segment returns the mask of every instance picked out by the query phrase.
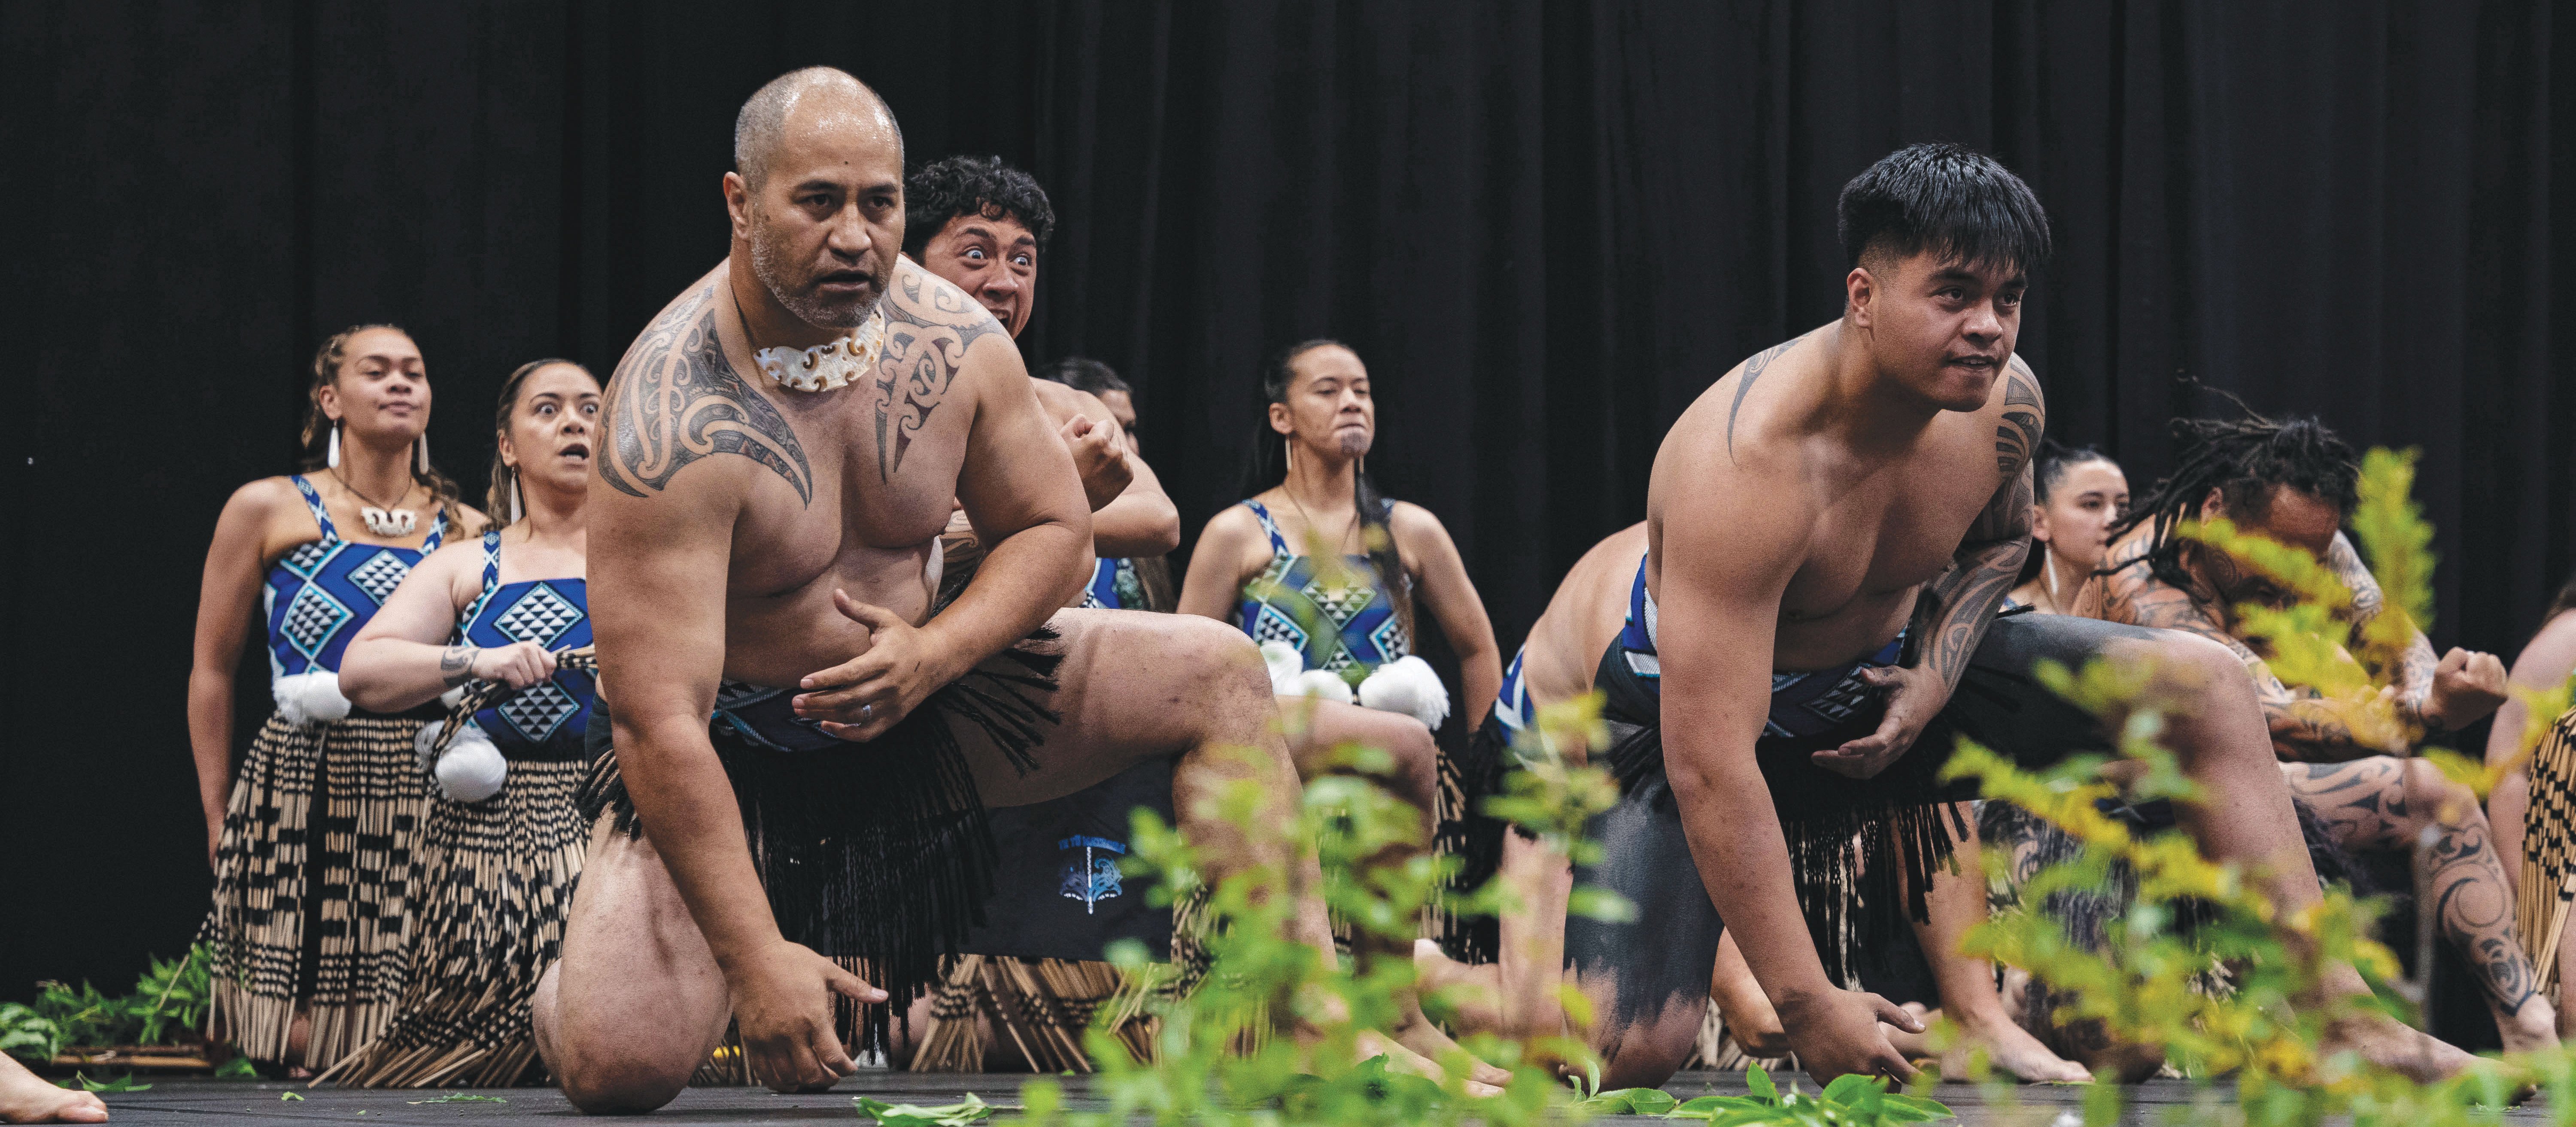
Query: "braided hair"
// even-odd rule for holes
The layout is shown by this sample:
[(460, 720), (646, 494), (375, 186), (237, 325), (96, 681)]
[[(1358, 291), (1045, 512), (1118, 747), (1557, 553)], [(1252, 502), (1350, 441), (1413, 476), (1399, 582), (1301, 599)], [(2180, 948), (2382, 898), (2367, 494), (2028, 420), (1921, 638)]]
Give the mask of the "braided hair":
[[(1363, 530), (1363, 543), (1408, 637), (1416, 635), (1408, 578), (1402, 566), (1387, 519), (1389, 505), (1367, 474), (1354, 466), (1354, 502)], [(1285, 481), (1287, 473), (1287, 445), (1294, 438), (1272, 432), (1266, 422), (1257, 423), (1242, 495), (1251, 496)], [(1335, 347), (1354, 352), (1347, 344), (1328, 338), (1314, 338), (1294, 344), (1272, 356), (1263, 367), (1263, 389), (1266, 403), (1285, 404), (1296, 374), (1294, 364), (1297, 358), (1318, 348)]]
[[(2045, 506), (2054, 490), (2074, 467), (2097, 462), (2114, 462), (2109, 456), (2093, 446), (2070, 448), (2049, 437), (2043, 437), (2039, 451), (2033, 461), (2036, 504)], [(2046, 564), (2046, 552), (2035, 544), (2027, 554), (2015, 586), (2035, 579)]]
[[(325, 468), (325, 448), (330, 431), (338, 424), (327, 416), (321, 406), (321, 390), (337, 382), (350, 340), (361, 332), (379, 329), (410, 335), (398, 326), (388, 323), (354, 325), (328, 337), (317, 351), (312, 364), (307, 406), (300, 436), (303, 454), (301, 471), (308, 473)], [(467, 528), (461, 516), (461, 492), (457, 484), (419, 455), (407, 459), (414, 481), (431, 489), (437, 506), (450, 529), (461, 535)], [(425, 432), (416, 442), (426, 444)]]
[(2228, 511), (2240, 518), (2265, 514), (2275, 488), (2286, 486), (2329, 502), (2345, 517), (2358, 505), (2358, 459), (2353, 448), (2313, 415), (2274, 420), (2247, 410), (2241, 419), (2178, 419), (2171, 422), (2179, 461), (2173, 473), (2158, 482), (2110, 531), (2114, 540), (2144, 524), (2153, 530), (2147, 561), (2156, 578), (2188, 590), (2193, 582), (2181, 566), (2176, 527), (2194, 516), (2213, 488), (2219, 492)]

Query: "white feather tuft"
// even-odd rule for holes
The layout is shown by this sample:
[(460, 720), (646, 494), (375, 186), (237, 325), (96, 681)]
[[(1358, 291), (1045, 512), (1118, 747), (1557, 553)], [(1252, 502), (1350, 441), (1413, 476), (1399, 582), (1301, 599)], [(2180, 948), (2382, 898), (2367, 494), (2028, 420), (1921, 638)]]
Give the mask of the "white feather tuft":
[(281, 715), (293, 726), (308, 727), (345, 720), (351, 709), (351, 702), (339, 691), (337, 672), (316, 669), (303, 673), (279, 677), (272, 683), (272, 694)]
[(1285, 641), (1275, 639), (1260, 643), (1259, 651), (1267, 670), (1275, 695), (1299, 695), (1301, 691), (1297, 686), (1298, 678), (1303, 669), (1303, 654), (1296, 647)]
[(1303, 695), (1343, 703), (1352, 703), (1352, 693), (1348, 683), (1339, 675), (1325, 670), (1306, 670), (1298, 675), (1291, 695)]
[(1407, 656), (1396, 661), (1382, 664), (1363, 681), (1358, 690), (1358, 701), (1363, 707), (1413, 716), (1435, 732), (1450, 712), (1449, 694), (1433, 669), (1419, 656)]
[(479, 726), (467, 723), (437, 761), (435, 775), (443, 792), (453, 801), (464, 803), (480, 802), (500, 792), (507, 778), (507, 763), (489, 737)]

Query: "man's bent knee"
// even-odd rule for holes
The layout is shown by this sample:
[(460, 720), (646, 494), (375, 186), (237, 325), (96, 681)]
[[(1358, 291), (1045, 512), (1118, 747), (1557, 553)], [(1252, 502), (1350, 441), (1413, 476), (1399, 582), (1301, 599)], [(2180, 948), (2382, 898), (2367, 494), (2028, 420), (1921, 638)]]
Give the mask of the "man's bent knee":
[(638, 1060), (590, 1065), (577, 1064), (555, 1071), (559, 1088), (574, 1107), (587, 1114), (613, 1115), (646, 1113), (667, 1105), (684, 1089), (694, 1068), (676, 1072)]

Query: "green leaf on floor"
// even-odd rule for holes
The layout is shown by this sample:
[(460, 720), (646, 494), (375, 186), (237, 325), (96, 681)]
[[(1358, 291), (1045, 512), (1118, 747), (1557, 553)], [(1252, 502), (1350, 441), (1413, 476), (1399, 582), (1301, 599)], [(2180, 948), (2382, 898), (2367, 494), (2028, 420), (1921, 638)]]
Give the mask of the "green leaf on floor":
[(135, 1083), (135, 1076), (131, 1073), (104, 1081), (91, 1079), (83, 1072), (76, 1072), (73, 1081), (62, 1083), (58, 1086), (92, 1092), (129, 1092), (150, 1090), (154, 1085), (146, 1083)]
[(299, 1094), (293, 1091), (284, 1091), (280, 1093), (280, 1102), (303, 1102), (305, 1098)]
[(431, 1104), (484, 1103), (505, 1104), (510, 1102), (504, 1098), (480, 1095), (462, 1092), (456, 1092), (425, 1100), (407, 1102), (414, 1105)]
[(997, 1109), (987, 1104), (974, 1094), (968, 1093), (962, 1102), (930, 1107), (906, 1104), (890, 1104), (868, 1097), (854, 1097), (852, 1102), (857, 1113), (871, 1118), (882, 1127), (967, 1127), (991, 1117)]

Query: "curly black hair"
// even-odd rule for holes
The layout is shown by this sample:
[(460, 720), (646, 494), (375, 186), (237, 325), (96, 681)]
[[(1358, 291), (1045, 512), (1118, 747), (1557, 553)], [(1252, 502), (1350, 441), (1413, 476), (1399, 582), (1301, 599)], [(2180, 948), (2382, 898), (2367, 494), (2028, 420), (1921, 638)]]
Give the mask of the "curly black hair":
[(1032, 373), (1037, 378), (1059, 383), (1096, 395), (1111, 391), (1133, 394), (1131, 386), (1104, 362), (1085, 357), (1066, 357), (1044, 366)]
[(954, 156), (926, 164), (905, 178), (906, 226), (904, 253), (918, 261), (928, 241), (959, 215), (978, 214), (991, 219), (1012, 218), (1029, 230), (1042, 250), (1050, 238), (1055, 218), (1046, 193), (1031, 175), (1004, 162), (999, 156), (978, 157)]
[(2219, 492), (2228, 511), (2240, 518), (2264, 515), (2276, 487), (2286, 486), (2333, 504), (2339, 514), (2348, 517), (2358, 503), (2359, 460), (2354, 449), (2315, 416), (2298, 416), (2276, 421), (2247, 410), (2241, 419), (2175, 419), (2170, 425), (2177, 442), (2177, 469), (2154, 486), (2110, 532), (2114, 539), (2152, 521), (2149, 565), (2155, 577), (2187, 589), (2192, 581), (2181, 568), (2175, 530), (2181, 521), (2192, 518), (2213, 488)]
[(1890, 153), (1847, 183), (1838, 200), (1837, 233), (1852, 267), (1873, 251), (1904, 258), (1927, 250), (1974, 268), (1997, 267), (2031, 273), (2044, 266), (2052, 251), (2047, 215), (2025, 182), (1992, 158), (1955, 143), (1921, 143)]

